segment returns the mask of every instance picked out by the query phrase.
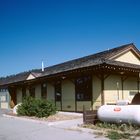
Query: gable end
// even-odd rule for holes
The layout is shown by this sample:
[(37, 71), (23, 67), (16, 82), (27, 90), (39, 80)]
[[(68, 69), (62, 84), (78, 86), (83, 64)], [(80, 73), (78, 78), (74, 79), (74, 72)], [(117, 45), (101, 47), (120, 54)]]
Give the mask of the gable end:
[(115, 56), (114, 57), (114, 58), (109, 59), (112, 60), (123, 62), (129, 63), (133, 64), (140, 65), (140, 55), (134, 50), (133, 49), (129, 49), (129, 50), (122, 52), (119, 54)]

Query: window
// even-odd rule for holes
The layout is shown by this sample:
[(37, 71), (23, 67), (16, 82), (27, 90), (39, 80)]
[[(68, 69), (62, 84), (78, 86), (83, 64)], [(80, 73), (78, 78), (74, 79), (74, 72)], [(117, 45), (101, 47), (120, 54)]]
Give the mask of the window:
[(41, 86), (41, 95), (42, 99), (46, 99), (47, 97), (47, 84), (45, 83), (44, 82)]
[(2, 88), (1, 87), (0, 92), (8, 92), (8, 89)]
[(55, 101), (61, 101), (61, 82), (59, 81), (55, 83)]
[(26, 97), (26, 88), (24, 86), (22, 89), (22, 99)]
[(0, 102), (6, 102), (7, 100), (7, 95), (0, 95)]
[(92, 99), (92, 78), (90, 76), (86, 76), (84, 77), (80, 77), (75, 80), (75, 84), (76, 98), (77, 101), (91, 101)]
[(34, 98), (35, 98), (35, 88), (34, 87), (30, 87), (29, 90), (30, 96)]
[(134, 96), (139, 92), (136, 92), (131, 91), (129, 92), (129, 96), (135, 97)]

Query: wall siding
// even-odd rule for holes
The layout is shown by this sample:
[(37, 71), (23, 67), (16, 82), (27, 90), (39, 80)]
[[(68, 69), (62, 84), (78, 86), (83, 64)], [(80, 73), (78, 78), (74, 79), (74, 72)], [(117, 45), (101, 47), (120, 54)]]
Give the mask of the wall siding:
[(86, 110), (91, 110), (92, 108), (91, 101), (77, 101), (77, 111), (81, 112), (82, 110), (83, 112), (83, 105)]
[(61, 102), (60, 101), (56, 101), (56, 104), (57, 110), (61, 110)]
[[(120, 100), (129, 100), (131, 103), (131, 101), (134, 96), (133, 96), (129, 93), (136, 93), (138, 92), (137, 79), (136, 77), (128, 77), (125, 81), (124, 79), (123, 86), (123, 91), (122, 89), (122, 85), (121, 76), (117, 75), (110, 75), (105, 81), (105, 91), (104, 89), (105, 97), (105, 103), (117, 103), (115, 102), (119, 99)], [(117, 86), (117, 81), (118, 83), (118, 89)], [(119, 98), (118, 96), (119, 94)]]
[(22, 102), (22, 89), (20, 88), (19, 89), (18, 88), (16, 92), (17, 94), (17, 104)]
[(30, 96), (29, 90), (30, 89), (26, 88), (26, 96)]
[(41, 98), (41, 85), (37, 85), (35, 88), (35, 97), (37, 98)]
[(130, 51), (126, 53), (121, 56), (120, 56), (114, 60), (118, 61), (130, 63), (140, 65), (140, 60), (136, 57), (138, 56), (133, 55), (135, 54), (131, 52), (133, 51)]
[[(74, 82), (71, 81), (73, 80), (63, 80), (62, 83), (62, 110), (67, 111), (83, 111), (83, 105), (84, 105), (86, 109), (91, 109), (93, 108), (94, 110), (99, 108), (100, 105), (101, 107), (101, 80), (95, 75), (93, 75), (92, 78), (92, 102), (90, 101), (79, 101), (75, 102), (75, 86)], [(129, 77), (124, 80), (123, 87), (123, 92), (122, 90), (122, 86), (121, 75), (111, 75), (107, 77), (104, 82), (104, 92), (105, 104), (110, 103), (116, 103), (117, 99), (122, 100), (122, 98), (123, 96), (125, 100), (127, 99), (131, 101), (134, 96), (132, 95), (138, 92), (137, 78), (135, 77)], [(53, 101), (55, 104), (55, 92), (54, 85), (50, 83), (47, 83), (47, 100)], [(35, 97), (37, 98), (41, 98), (41, 85), (36, 85), (35, 90)], [(20, 87), (16, 92), (17, 92), (17, 103), (23, 102), (22, 101), (22, 91)], [(59, 109), (57, 110), (61, 110), (61, 102), (56, 102), (56, 107)], [(2, 104), (3, 108), (7, 108), (7, 104)], [(28, 94), (28, 89), (26, 89), (26, 93)], [(118, 96), (118, 92), (119, 94), (119, 99)], [(94, 102), (93, 103), (93, 104), (90, 103)], [(117, 85), (118, 82), (118, 87)]]
[(75, 111), (75, 86), (73, 82), (69, 80), (66, 80), (62, 81), (62, 110), (73, 111)]
[(135, 96), (131, 96), (130, 93), (133, 93), (131, 92), (135, 93), (139, 92), (138, 91), (137, 78), (133, 77), (131, 77), (127, 78), (124, 82), (124, 88), (123, 92), (124, 94), (124, 98), (129, 100), (132, 101), (132, 98)]
[(49, 83), (47, 83), (47, 100), (52, 101), (54, 104), (55, 102), (55, 90), (53, 85)]
[[(115, 102), (119, 99), (120, 100), (122, 100), (122, 90), (121, 77), (118, 75), (110, 75), (106, 80), (105, 78), (104, 85), (105, 86), (104, 89), (105, 103), (105, 104), (108, 103), (117, 103)], [(118, 82), (118, 87), (117, 85)]]
[(92, 81), (92, 92), (93, 96), (92, 94), (93, 98), (93, 109), (95, 110), (99, 108), (100, 105), (101, 107), (101, 80), (94, 75), (93, 74)]

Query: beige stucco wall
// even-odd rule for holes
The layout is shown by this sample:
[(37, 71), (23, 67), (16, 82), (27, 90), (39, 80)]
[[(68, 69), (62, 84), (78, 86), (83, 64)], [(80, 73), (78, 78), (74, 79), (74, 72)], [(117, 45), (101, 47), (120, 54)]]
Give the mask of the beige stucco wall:
[(118, 75), (111, 75), (105, 79), (104, 84), (104, 92), (105, 104), (108, 103), (116, 103), (117, 100), (119, 100), (117, 99), (122, 100), (122, 90), (121, 77)]
[(22, 102), (22, 89), (20, 88), (19, 89), (18, 88), (16, 92), (17, 94), (17, 104)]
[[(122, 85), (121, 76), (117, 75), (110, 75), (105, 81), (105, 88), (104, 92), (105, 98), (105, 103), (117, 103), (115, 102), (119, 99), (120, 100), (127, 100), (131, 101), (135, 94), (136, 93), (138, 92), (137, 79), (136, 77), (128, 77), (125, 81), (124, 79), (123, 87), (123, 91), (122, 89)], [(118, 84), (118, 89), (117, 86), (117, 82)], [(119, 94), (119, 98), (118, 96)]]
[[(104, 92), (105, 104), (110, 103), (117, 103), (115, 102), (119, 99), (122, 100), (123, 95), (125, 100), (126, 99), (127, 99), (131, 101), (135, 94), (136, 93), (138, 92), (137, 82), (137, 78), (132, 77), (128, 77), (124, 82), (123, 87), (124, 90), (122, 91), (121, 75), (111, 75), (105, 79), (104, 84)], [(74, 82), (71, 81), (73, 80), (63, 80), (62, 83), (62, 110), (69, 111), (75, 111), (75, 86)], [(93, 75), (92, 78), (92, 91), (93, 101), (93, 105), (91, 105), (91, 101), (77, 101), (77, 111), (82, 111), (83, 109), (83, 105), (84, 105), (86, 109), (91, 109), (92, 106), (94, 110), (95, 109), (98, 109), (101, 104), (101, 80), (95, 75)], [(55, 92), (54, 85), (50, 83), (47, 83), (47, 99), (52, 101), (55, 102)], [(41, 85), (37, 85), (35, 88), (35, 96), (36, 98), (40, 98), (41, 96)], [(17, 103), (23, 102), (22, 101), (22, 91), (21, 89), (17, 89)], [(60, 102), (56, 102), (56, 107), (57, 105), (58, 110), (61, 110), (61, 104)], [(5, 106), (6, 108), (6, 104), (3, 104), (3, 108)], [(28, 94), (28, 89), (26, 91)], [(119, 92), (119, 96), (118, 98), (118, 94)]]
[(75, 111), (75, 86), (73, 82), (69, 80), (66, 80), (62, 81), (62, 110), (73, 111)]
[(26, 88), (26, 96), (30, 96), (29, 90), (30, 89)]
[(57, 110), (61, 110), (61, 102), (60, 101), (56, 101), (56, 104)]
[[(138, 79), (134, 77), (131, 77), (127, 78), (124, 82), (124, 88), (123, 92), (125, 99), (127, 99), (131, 101), (135, 94), (136, 93), (138, 92), (137, 80)], [(131, 94), (132, 92), (133, 94), (134, 95)]]
[[(41, 85), (36, 85), (35, 88), (35, 97), (37, 98), (41, 98)], [(22, 89), (21, 88), (17, 89), (17, 93), (16, 91), (17, 95), (17, 103), (23, 102), (22, 101)], [(29, 96), (30, 94), (29, 93), (29, 89), (26, 88), (26, 95)]]
[(140, 60), (134, 55), (135, 54), (131, 52), (133, 51), (128, 51), (128, 52), (122, 55), (115, 59), (117, 61), (125, 62), (135, 64), (140, 65)]
[(37, 85), (35, 88), (35, 97), (37, 98), (41, 98), (41, 85)]
[(47, 83), (47, 100), (54, 102), (55, 102), (55, 90), (53, 85), (49, 83)]
[(92, 92), (93, 96), (92, 94), (93, 98), (93, 109), (95, 110), (99, 108), (100, 105), (101, 107), (101, 80), (94, 75), (93, 74), (92, 81)]
[(77, 101), (77, 111), (83, 111), (83, 105), (86, 110), (91, 110), (92, 108), (91, 101)]

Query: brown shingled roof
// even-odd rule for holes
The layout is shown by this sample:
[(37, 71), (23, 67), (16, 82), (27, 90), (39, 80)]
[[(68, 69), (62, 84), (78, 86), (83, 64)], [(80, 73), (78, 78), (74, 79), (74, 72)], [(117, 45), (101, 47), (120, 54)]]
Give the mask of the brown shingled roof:
[(132, 44), (128, 44), (115, 48), (101, 52), (91, 55), (76, 59), (69, 61), (56, 65), (45, 68), (44, 72), (41, 72), (41, 69), (29, 71), (30, 72), (25, 72), (17, 74), (18, 75), (9, 76), (5, 78), (1, 78), (0, 81), (0, 85), (2, 85), (19, 82), (24, 81), (26, 80), (29, 75), (30, 74), (32, 73), (36, 78), (41, 77), (47, 76), (60, 73), (77, 69), (86, 67), (93, 66), (105, 63), (108, 64), (116, 65), (121, 66), (129, 67), (133, 68), (140, 69), (140, 66), (122, 62), (118, 62), (113, 60), (111, 60), (111, 56), (112, 57), (120, 53), (131, 49), (139, 56), (140, 56), (140, 52), (139, 51), (135, 46), (135, 45), (131, 43)]
[[(133, 49), (139, 56), (140, 54), (140, 53), (138, 49), (137, 49), (133, 43), (129, 44), (123, 45), (122, 46), (108, 50), (101, 52), (91, 55), (87, 56), (77, 59), (65, 62), (60, 64), (45, 68), (45, 72), (41, 75), (43, 76), (50, 75), (50, 74), (54, 74), (70, 70), (72, 70), (85, 67), (92, 66), (96, 65), (101, 64), (112, 57), (113, 56), (114, 56), (124, 51), (129, 49)], [(112, 61), (113, 63), (114, 63), (114, 61)], [(115, 64), (116, 62), (115, 60)]]
[(23, 81), (25, 81), (32, 72), (36, 73), (35, 72), (37, 73), (38, 71), (40, 74), (41, 70), (30, 70), (32, 71), (24, 72), (14, 75), (12, 75), (5, 77), (0, 78), (0, 85), (5, 85), (18, 82)]

